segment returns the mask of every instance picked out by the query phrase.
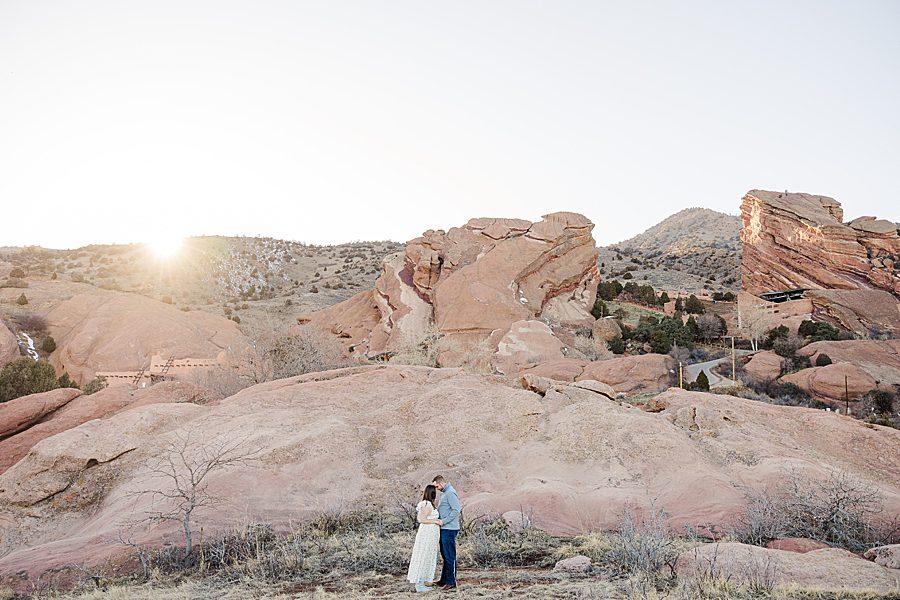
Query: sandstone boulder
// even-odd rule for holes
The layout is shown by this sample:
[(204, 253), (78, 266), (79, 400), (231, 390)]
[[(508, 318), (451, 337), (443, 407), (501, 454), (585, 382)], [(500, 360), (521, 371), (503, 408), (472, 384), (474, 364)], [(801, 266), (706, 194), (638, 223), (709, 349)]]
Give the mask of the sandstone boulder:
[(59, 373), (66, 371), (80, 385), (93, 378), (97, 371), (135, 371), (149, 365), (150, 358), (154, 353), (179, 358), (215, 358), (222, 350), (230, 349), (237, 353), (247, 346), (248, 341), (233, 321), (201, 311), (184, 312), (171, 305), (134, 294), (124, 294), (98, 290), (79, 294), (55, 306), (47, 315), (51, 332), (57, 343), (57, 349), (50, 358)]
[(893, 268), (891, 258), (900, 254), (900, 237), (895, 224), (867, 219), (847, 224), (842, 223), (843, 211), (839, 203), (832, 198), (804, 193), (782, 193), (751, 189), (744, 197), (741, 207), (743, 226), (741, 232), (742, 248), (742, 289), (753, 294), (795, 288), (820, 289), (874, 289), (887, 291), (900, 299), (900, 277)]
[(846, 550), (830, 548), (801, 553), (769, 549), (737, 543), (705, 544), (682, 553), (676, 562), (676, 570), (680, 576), (698, 576), (710, 569), (710, 565), (714, 565), (717, 574), (737, 585), (769, 580), (779, 586), (799, 586), (812, 590), (889, 593), (896, 590), (900, 582), (900, 573), (865, 560)]
[(577, 555), (575, 556), (557, 561), (553, 569), (554, 572), (572, 573), (586, 573), (590, 571), (592, 567), (592, 562), (590, 558), (582, 555)]
[(871, 560), (877, 564), (890, 569), (900, 569), (900, 543), (872, 548), (868, 550), (864, 553), (864, 558)]
[(877, 382), (868, 372), (856, 365), (845, 362), (838, 362), (826, 366), (808, 368), (782, 377), (781, 381), (794, 384), (816, 398), (825, 399), (835, 401), (843, 400), (848, 392), (850, 400), (855, 400), (870, 391), (877, 388)]
[(603, 361), (589, 363), (575, 380), (594, 380), (602, 382), (612, 387), (615, 391), (630, 394), (661, 391), (667, 389), (671, 384), (671, 373), (675, 366), (673, 359), (667, 355), (651, 353), (643, 355), (622, 357)]
[(610, 318), (602, 318), (595, 321), (592, 328), (592, 336), (596, 339), (601, 339), (607, 342), (609, 342), (618, 337), (621, 337), (622, 333), (621, 328), (615, 320)]
[(776, 379), (780, 376), (784, 361), (782, 357), (771, 351), (762, 351), (753, 355), (744, 367), (745, 372), (751, 377), (758, 381), (768, 381)]
[(511, 532), (516, 534), (521, 533), (532, 526), (531, 519), (524, 513), (520, 511), (507, 511), (502, 514), (502, 518), (507, 524)]
[(20, 354), (16, 337), (6, 326), (4, 323), (0, 322), (0, 370), (5, 365), (19, 357)]
[(601, 361), (592, 362), (573, 359), (559, 359), (536, 364), (521, 371), (521, 375), (529, 374), (547, 378), (570, 382), (586, 380), (594, 380), (608, 385), (616, 392), (631, 394), (662, 391), (669, 387), (674, 363), (673, 359), (667, 355), (653, 354), (627, 356)]
[(511, 375), (519, 372), (527, 365), (566, 357), (563, 353), (564, 345), (553, 333), (551, 329), (542, 321), (536, 320), (516, 321), (502, 337), (496, 336), (500, 340), (490, 345), (497, 348), (492, 360), (493, 368), (499, 373)]

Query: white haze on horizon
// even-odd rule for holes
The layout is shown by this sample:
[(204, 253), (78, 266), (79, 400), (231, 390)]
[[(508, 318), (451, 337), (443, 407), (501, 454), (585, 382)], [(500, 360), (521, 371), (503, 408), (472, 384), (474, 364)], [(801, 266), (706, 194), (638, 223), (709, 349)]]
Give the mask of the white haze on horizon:
[(742, 194), (754, 187), (831, 195), (843, 204), (847, 219), (866, 214), (900, 221), (900, 3), (891, 1), (601, 2), (308, 2), (114, 1), (56, 2), (0, 0), (0, 245), (60, 247), (147, 241), (173, 235), (256, 235), (326, 244), (375, 239), (407, 241), (427, 229), (450, 228), (479, 215), (537, 219), (559, 209), (581, 212), (596, 222), (595, 238), (603, 245), (627, 239), (686, 207), (701, 206), (736, 215)]

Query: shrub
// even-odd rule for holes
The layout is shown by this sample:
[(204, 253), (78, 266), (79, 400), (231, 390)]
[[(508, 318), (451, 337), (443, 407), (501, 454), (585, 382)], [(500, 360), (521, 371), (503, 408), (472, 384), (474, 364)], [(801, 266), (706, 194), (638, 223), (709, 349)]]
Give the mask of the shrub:
[(22, 306), (27, 305), (29, 301), (24, 293), (23, 293), (17, 298), (16, 303), (17, 305)]
[(239, 316), (237, 315), (235, 315), (231, 317), (231, 320), (237, 324), (240, 324), (241, 320)]
[(674, 568), (678, 555), (675, 540), (666, 526), (666, 513), (652, 506), (639, 514), (634, 508), (625, 511), (621, 520), (617, 537), (608, 556), (612, 564), (622, 572), (654, 576), (668, 571), (668, 575), (674, 575)]
[(833, 471), (823, 479), (814, 479), (795, 471), (790, 471), (779, 485), (761, 492), (750, 492), (747, 496), (747, 506), (744, 514), (736, 524), (734, 534), (738, 541), (762, 546), (772, 540), (787, 537), (797, 537), (817, 540), (827, 544), (858, 552), (889, 541), (890, 532), (881, 531), (875, 520), (883, 509), (880, 497), (875, 489), (842, 471)]
[(13, 321), (19, 329), (34, 334), (41, 334), (47, 331), (48, 323), (44, 317), (33, 313), (21, 313), (13, 317)]
[(57, 389), (59, 385), (54, 368), (48, 363), (44, 361), (35, 361), (27, 357), (22, 357), (6, 365), (0, 372), (0, 402), (4, 402), (27, 395)]
[(828, 355), (821, 351), (817, 356), (815, 362), (815, 366), (819, 367), (826, 366), (832, 364), (832, 361)]
[(860, 399), (860, 403), (868, 409), (877, 414), (883, 415), (892, 413), (895, 396), (890, 392), (882, 390), (872, 390)]
[(168, 304), (173, 304), (173, 300), (171, 296), (169, 295), (165, 295), (160, 298), (161, 302)]
[(691, 388), (692, 390), (703, 391), (709, 392), (710, 386), (708, 378), (705, 372), (701, 370)]
[(49, 354), (55, 351), (57, 347), (56, 343), (53, 337), (48, 335), (43, 340), (41, 346), (42, 351)]
[(623, 354), (625, 350), (625, 342), (621, 336), (618, 336), (611, 340), (608, 344), (610, 350), (615, 354)]
[(587, 360), (592, 361), (599, 361), (611, 359), (613, 355), (605, 341), (601, 339), (576, 335), (575, 338), (574, 348), (579, 353)]
[(10, 277), (3, 281), (0, 287), (7, 288), (28, 288), (29, 286), (28, 282), (23, 279), (15, 278)]
[(684, 311), (690, 314), (702, 314), (705, 312), (705, 308), (700, 300), (692, 293), (684, 304)]
[(592, 315), (595, 319), (599, 319), (609, 314), (609, 312), (605, 302), (600, 298), (598, 297), (595, 302), (591, 310)]
[(84, 395), (90, 395), (95, 393), (107, 387), (108, 385), (106, 378), (102, 376), (97, 376), (90, 381), (84, 386), (83, 391)]
[(633, 278), (633, 274), (632, 276), (631, 272), (625, 272), (622, 278), (626, 280), (629, 280)]
[(25, 272), (20, 268), (16, 267), (11, 270), (8, 275), (9, 278), (18, 278), (20, 279), (25, 277)]
[(62, 376), (58, 378), (58, 388), (73, 388), (78, 389), (79, 387), (70, 377), (67, 372), (64, 372)]
[(777, 337), (773, 340), (772, 349), (776, 354), (785, 358), (789, 358), (793, 357), (798, 349), (803, 346), (805, 342), (804, 339), (799, 336), (791, 334)]

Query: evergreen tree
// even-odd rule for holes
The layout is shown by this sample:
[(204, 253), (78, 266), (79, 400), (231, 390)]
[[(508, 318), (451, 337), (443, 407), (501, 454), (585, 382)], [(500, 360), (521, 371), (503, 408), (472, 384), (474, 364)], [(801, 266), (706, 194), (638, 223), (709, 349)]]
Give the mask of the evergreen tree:
[(697, 377), (691, 389), (702, 391), (710, 391), (710, 386), (708, 378), (705, 372), (701, 371)]
[(59, 385), (54, 368), (48, 363), (44, 361), (35, 361), (27, 357), (23, 357), (19, 359), (9, 363), (0, 372), (0, 402), (5, 402), (26, 395), (58, 389)]
[(686, 313), (693, 314), (702, 314), (706, 311), (701, 301), (692, 293), (687, 300), (684, 305), (684, 309)]
[(683, 313), (684, 311), (684, 305), (683, 301), (681, 297), (678, 297), (675, 302), (675, 304), (674, 308), (676, 312)]

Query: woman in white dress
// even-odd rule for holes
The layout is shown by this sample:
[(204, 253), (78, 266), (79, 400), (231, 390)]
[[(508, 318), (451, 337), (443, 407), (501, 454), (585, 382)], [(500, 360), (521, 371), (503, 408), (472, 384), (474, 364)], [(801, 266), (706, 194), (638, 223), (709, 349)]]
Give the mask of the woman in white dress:
[(427, 592), (433, 589), (427, 586), (425, 582), (432, 583), (435, 574), (439, 549), (440, 527), (443, 523), (439, 518), (439, 514), (436, 508), (436, 486), (428, 485), (425, 489), (422, 501), (416, 506), (417, 512), (417, 520), (420, 524), (416, 536), (409, 567), (407, 578), (409, 582), (414, 583), (416, 592)]

